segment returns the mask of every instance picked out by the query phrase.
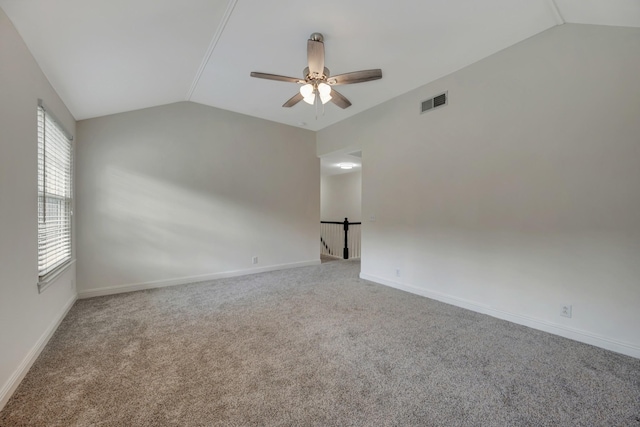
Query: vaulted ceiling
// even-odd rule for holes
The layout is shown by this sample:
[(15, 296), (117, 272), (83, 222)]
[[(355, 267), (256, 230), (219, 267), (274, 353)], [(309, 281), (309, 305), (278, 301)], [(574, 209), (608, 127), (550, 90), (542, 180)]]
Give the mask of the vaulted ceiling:
[[(459, 69), (556, 25), (567, 22), (640, 27), (640, 0), (439, 0), (349, 1), (327, 0), (317, 3), (288, 0), (0, 0), (0, 6), (10, 18), (51, 83), (77, 120), (187, 100), (312, 130), (318, 130)], [(306, 42), (312, 32), (321, 32), (324, 36), (327, 66), (333, 75), (363, 69), (382, 68), (382, 80), (339, 87), (354, 105), (344, 110), (329, 102), (317, 117), (315, 108), (302, 102), (289, 109), (280, 106), (299, 90), (296, 84), (250, 78), (249, 73), (255, 71), (300, 77), (306, 64)]]

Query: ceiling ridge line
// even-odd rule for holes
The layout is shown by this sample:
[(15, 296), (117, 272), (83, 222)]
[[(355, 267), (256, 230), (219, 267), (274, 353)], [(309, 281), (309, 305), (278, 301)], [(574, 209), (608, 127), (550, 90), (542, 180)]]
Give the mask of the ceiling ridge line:
[(212, 55), (232, 13), (238, 1), (239, 0), (229, 0), (226, 10), (216, 32), (213, 36), (206, 52), (186, 96), (186, 100), (190, 101), (193, 94)]
[(548, 2), (550, 5), (556, 21), (558, 25), (562, 25), (566, 23), (565, 19), (563, 17), (557, 4), (556, 0), (549, 0)]

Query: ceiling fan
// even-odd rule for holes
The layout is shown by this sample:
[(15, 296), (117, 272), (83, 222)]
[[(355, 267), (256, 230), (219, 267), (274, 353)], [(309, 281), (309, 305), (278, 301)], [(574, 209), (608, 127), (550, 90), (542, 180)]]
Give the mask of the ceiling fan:
[(251, 77), (301, 84), (299, 92), (284, 103), (282, 107), (291, 107), (303, 100), (312, 105), (316, 104), (320, 101), (323, 105), (329, 101), (344, 109), (352, 105), (348, 99), (330, 86), (358, 83), (381, 79), (382, 75), (381, 69), (376, 69), (357, 71), (331, 76), (329, 70), (324, 65), (325, 56), (324, 51), (323, 35), (319, 33), (312, 33), (307, 43), (308, 66), (304, 70), (302, 79), (258, 72), (250, 72)]

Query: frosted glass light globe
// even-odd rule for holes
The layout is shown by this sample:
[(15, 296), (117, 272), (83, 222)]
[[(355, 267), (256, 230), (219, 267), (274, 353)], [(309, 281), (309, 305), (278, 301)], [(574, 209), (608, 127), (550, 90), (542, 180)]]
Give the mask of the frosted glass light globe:
[(313, 105), (315, 100), (314, 87), (310, 84), (306, 84), (300, 87), (300, 93), (303, 97), (305, 102), (309, 104)]

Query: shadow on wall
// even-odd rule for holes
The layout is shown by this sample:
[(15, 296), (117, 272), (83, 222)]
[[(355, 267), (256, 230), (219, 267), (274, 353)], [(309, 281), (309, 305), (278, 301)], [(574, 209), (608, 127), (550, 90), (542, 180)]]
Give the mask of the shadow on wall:
[[(111, 249), (111, 264), (122, 267), (131, 265), (134, 270), (145, 268), (160, 271), (172, 271), (185, 263), (184, 254), (190, 254), (187, 261), (206, 264), (207, 260), (220, 256), (226, 246), (250, 239), (237, 207), (228, 200), (219, 200), (210, 195), (206, 196), (161, 180), (132, 173), (116, 167), (108, 167), (102, 187), (104, 194), (98, 196), (98, 214), (102, 221), (99, 239)], [(135, 260), (130, 256), (135, 251)], [(193, 259), (195, 253), (199, 259)]]
[(265, 206), (259, 200), (252, 206), (249, 201), (236, 200), (214, 193), (195, 191), (151, 176), (130, 172), (120, 167), (108, 166), (98, 180), (93, 198), (97, 201), (89, 213), (84, 210), (82, 243), (81, 250), (83, 276), (81, 280), (93, 287), (117, 285), (210, 274), (214, 272), (250, 268), (251, 254), (260, 255), (261, 265), (277, 263), (276, 255), (265, 256), (268, 247), (273, 247), (273, 234), (277, 232), (286, 242), (297, 231), (286, 221), (287, 217)]

